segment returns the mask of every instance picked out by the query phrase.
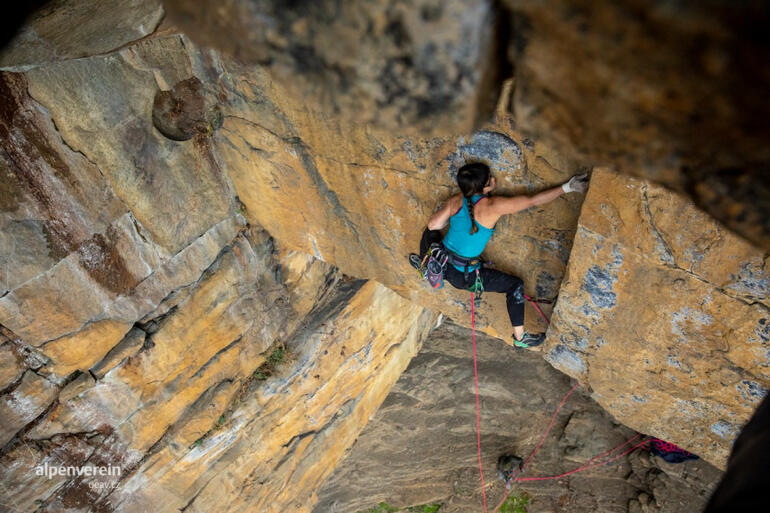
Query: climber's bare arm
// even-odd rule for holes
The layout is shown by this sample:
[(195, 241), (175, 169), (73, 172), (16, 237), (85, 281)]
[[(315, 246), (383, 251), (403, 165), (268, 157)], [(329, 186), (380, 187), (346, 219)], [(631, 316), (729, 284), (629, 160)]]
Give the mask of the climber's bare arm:
[(525, 210), (534, 206), (542, 205), (550, 202), (562, 195), (564, 191), (561, 185), (553, 188), (543, 191), (532, 196), (527, 196), (523, 195), (519, 196), (509, 197), (498, 196), (490, 198), (490, 209), (498, 218), (503, 215), (515, 213)]
[(448, 199), (437, 212), (432, 215), (428, 222), (427, 229), (434, 230), (439, 230), (446, 226), (451, 216), (459, 210), (462, 204), (462, 194), (458, 193)]

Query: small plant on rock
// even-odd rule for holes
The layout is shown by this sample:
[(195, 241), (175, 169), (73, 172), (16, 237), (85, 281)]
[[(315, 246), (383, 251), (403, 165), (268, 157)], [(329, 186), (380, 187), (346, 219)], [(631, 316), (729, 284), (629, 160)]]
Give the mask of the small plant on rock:
[(531, 497), (524, 492), (515, 492), (510, 494), (503, 504), (501, 506), (500, 513), (527, 513), (527, 507), (531, 501)]
[(275, 373), (276, 367), (282, 363), (286, 358), (288, 354), (288, 350), (284, 344), (278, 343), (267, 356), (262, 364), (256, 369), (252, 375), (253, 378), (259, 381), (264, 381)]

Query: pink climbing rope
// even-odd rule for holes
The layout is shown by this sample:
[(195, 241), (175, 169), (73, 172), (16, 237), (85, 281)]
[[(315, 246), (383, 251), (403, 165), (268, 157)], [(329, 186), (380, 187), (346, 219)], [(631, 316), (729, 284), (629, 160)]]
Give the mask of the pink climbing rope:
[(475, 384), (476, 417), (477, 439), (477, 447), (479, 468), (481, 480), (481, 485), (483, 501), (483, 507), (484, 513), (487, 513), (486, 490), (484, 482), (481, 451), (480, 428), (480, 410), (478, 386), (477, 356), (476, 349), (475, 324), (474, 294), (471, 292), (471, 322), (473, 346), (474, 378)]
[(525, 299), (530, 302), (539, 314), (545, 321), (547, 325), (550, 325), (550, 321), (546, 316), (538, 305), (536, 300), (525, 294), (524, 295)]
[[(609, 464), (632, 452), (636, 449), (649, 442), (645, 440), (638, 443), (622, 453), (608, 460), (590, 465), (584, 465), (565, 473), (555, 476), (533, 477), (517, 477), (514, 481), (522, 482), (525, 481), (538, 481), (559, 479), (581, 471)], [(626, 445), (627, 442), (621, 445)]]
[(528, 458), (521, 467), (522, 472), (527, 465), (535, 455), (548, 435), (556, 419), (559, 412), (569, 397), (579, 385), (577, 382), (567, 393), (563, 398), (553, 415), (550, 422), (548, 427), (542, 437), (540, 441)]
[[(593, 457), (574, 469), (565, 473), (553, 476), (527, 477), (522, 477), (518, 476), (507, 483), (508, 486), (512, 482), (539, 481), (559, 479), (579, 472), (611, 463), (632, 452), (636, 449), (648, 443), (650, 440), (644, 440), (634, 445), (629, 449), (620, 454), (603, 461), (597, 461), (632, 443), (641, 435), (638, 434), (621, 444), (603, 453)], [(550, 432), (559, 412), (569, 397), (579, 385), (576, 383), (567, 393), (558, 406), (552, 417), (548, 427), (535, 448), (521, 467), (522, 472), (535, 455)], [(492, 512), (497, 513), (508, 497), (510, 489), (503, 496), (500, 502)]]

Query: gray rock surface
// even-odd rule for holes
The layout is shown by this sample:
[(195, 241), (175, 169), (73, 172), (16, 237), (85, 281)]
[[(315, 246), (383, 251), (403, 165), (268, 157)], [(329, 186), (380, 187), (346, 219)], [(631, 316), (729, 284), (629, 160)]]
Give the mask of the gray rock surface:
[[(428, 337), (419, 353), (395, 385), (382, 406), (357, 439), (350, 452), (323, 487), (314, 513), (349, 513), (364, 511), (382, 502), (399, 507), (441, 502), (440, 513), (465, 513), (482, 509), (476, 447), (474, 386), (471, 331), (446, 321)], [(529, 513), (640, 512), (695, 513), (701, 511), (721, 472), (702, 460), (672, 465), (639, 449), (607, 466), (598, 467), (557, 480), (516, 483), (514, 492), (530, 495)], [(489, 511), (498, 504), (504, 487), (496, 472), (497, 458), (507, 452), (526, 460), (542, 436), (559, 402), (571, 386), (569, 379), (531, 352), (517, 351), (488, 336), (477, 334), (483, 465)], [(523, 476), (554, 476), (572, 469), (633, 437), (635, 433), (617, 423), (579, 389), (566, 402), (548, 436)]]

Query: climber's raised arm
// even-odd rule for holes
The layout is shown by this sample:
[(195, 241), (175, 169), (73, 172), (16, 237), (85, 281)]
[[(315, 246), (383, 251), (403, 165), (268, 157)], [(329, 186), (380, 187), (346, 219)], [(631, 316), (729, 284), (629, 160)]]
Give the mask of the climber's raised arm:
[(550, 202), (565, 193), (572, 192), (584, 192), (587, 188), (587, 174), (573, 176), (569, 181), (561, 185), (538, 193), (532, 196), (528, 196), (524, 195), (511, 197), (504, 197), (500, 196), (491, 198), (490, 207), (493, 212), (499, 216), (510, 214), (522, 211), (534, 206), (542, 205)]
[(428, 222), (427, 226), (429, 230), (439, 230), (445, 227), (449, 221), (450, 217), (460, 209), (462, 200), (462, 194), (458, 193), (448, 199), (437, 212), (432, 215)]

